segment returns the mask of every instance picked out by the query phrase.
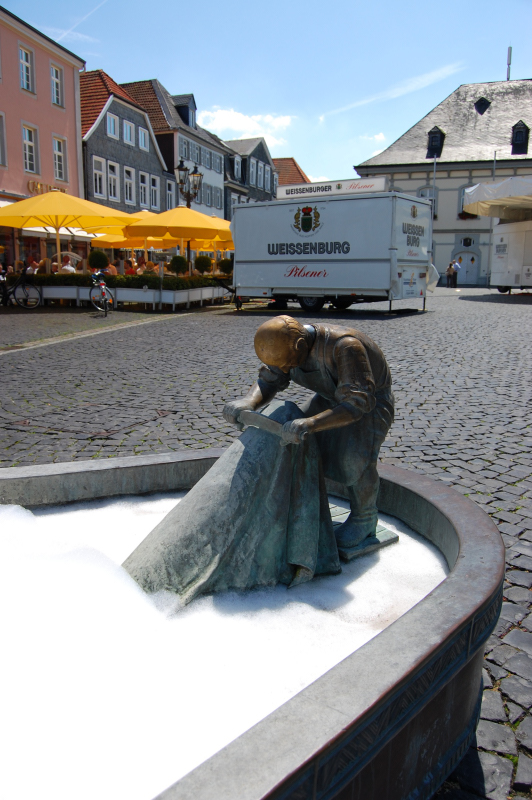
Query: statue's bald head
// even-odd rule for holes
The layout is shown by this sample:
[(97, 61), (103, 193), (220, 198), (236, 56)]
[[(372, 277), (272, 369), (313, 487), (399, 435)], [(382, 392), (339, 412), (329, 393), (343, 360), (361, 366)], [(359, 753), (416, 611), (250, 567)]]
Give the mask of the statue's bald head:
[(255, 350), (259, 359), (265, 364), (279, 367), (287, 372), (291, 367), (295, 367), (303, 363), (309, 352), (309, 334), (305, 327), (295, 319), (286, 315), (281, 315), (269, 320), (261, 325), (257, 330), (254, 341)]

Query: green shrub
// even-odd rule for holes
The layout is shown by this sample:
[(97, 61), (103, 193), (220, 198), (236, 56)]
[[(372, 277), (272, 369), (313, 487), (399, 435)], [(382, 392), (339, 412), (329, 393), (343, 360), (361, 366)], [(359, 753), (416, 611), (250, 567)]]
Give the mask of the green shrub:
[[(160, 289), (160, 279), (157, 274), (146, 274), (130, 276), (115, 275), (105, 275), (105, 282), (111, 288), (137, 288), (142, 289), (145, 285), (150, 289)], [(35, 285), (46, 286), (92, 286), (91, 274), (64, 273), (64, 274), (37, 275), (31, 276)], [(209, 286), (213, 286), (213, 281), (210, 277), (190, 276), (180, 277), (168, 276), (163, 278), (163, 288), (170, 290), (184, 290)], [(13, 284), (19, 276), (12, 274), (7, 276), (7, 284)]]
[(203, 274), (211, 270), (212, 264), (210, 257), (206, 256), (198, 256), (195, 261), (194, 265), (196, 270), (202, 274)]
[(227, 258), (225, 259), (221, 259), (218, 263), (218, 267), (221, 272), (227, 275), (231, 275), (233, 271), (233, 260)]
[(91, 269), (102, 270), (106, 269), (109, 263), (108, 257), (103, 251), (96, 249), (91, 249), (88, 258), (88, 264)]
[(174, 255), (170, 262), (169, 269), (173, 272), (177, 273), (182, 272), (188, 272), (188, 264), (187, 260), (184, 256), (180, 255)]

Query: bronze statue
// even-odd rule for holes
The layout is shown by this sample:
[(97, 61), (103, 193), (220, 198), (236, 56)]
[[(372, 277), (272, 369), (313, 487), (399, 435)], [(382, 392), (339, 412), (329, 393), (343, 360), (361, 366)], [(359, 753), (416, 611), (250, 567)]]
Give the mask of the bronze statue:
[[(178, 593), (185, 603), (200, 594), (284, 583), (293, 587), (318, 575), (340, 572), (339, 549), (353, 548), (375, 534), (377, 522), (376, 500), (378, 489), (377, 459), (381, 444), (393, 420), (393, 398), (390, 373), (382, 352), (368, 336), (353, 329), (319, 325), (303, 325), (285, 314), (260, 325), (255, 338), (255, 349), (262, 364), (257, 381), (244, 398), (227, 403), (223, 416), (237, 426), (249, 425), (242, 435), (124, 562), (124, 566), (148, 593), (166, 589)], [(328, 504), (325, 476), (346, 486), (352, 509), (348, 519), (334, 532)], [(274, 397), (292, 381), (315, 392), (301, 408), (291, 401), (280, 401)]]
[(393, 421), (394, 407), (391, 375), (383, 353), (369, 337), (359, 331), (336, 326), (304, 325), (285, 314), (267, 321), (258, 328), (254, 342), (257, 355), (264, 365), (259, 371), (259, 378), (244, 398), (227, 404), (223, 413), (228, 422), (238, 424), (240, 411), (259, 409), (267, 404), (292, 381), (316, 393), (301, 408), (304, 418), (286, 422), (281, 434), (286, 442), (298, 443), (309, 433), (317, 435), (325, 476), (344, 484), (348, 489), (351, 511), (349, 518), (335, 533), (340, 547), (354, 547), (375, 533), (377, 522), (376, 500), (378, 491), (377, 461), (380, 447)]

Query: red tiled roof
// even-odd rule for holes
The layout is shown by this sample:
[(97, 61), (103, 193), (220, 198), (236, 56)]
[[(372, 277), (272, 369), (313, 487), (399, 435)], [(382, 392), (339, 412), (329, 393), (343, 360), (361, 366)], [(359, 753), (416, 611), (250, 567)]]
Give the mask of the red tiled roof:
[(160, 133), (167, 132), (171, 129), (163, 112), (160, 101), (156, 93), (152, 80), (143, 80), (130, 83), (125, 83), (121, 86), (147, 111), (153, 129), (155, 133)]
[(279, 177), (279, 185), (289, 185), (306, 183), (310, 183), (310, 180), (293, 157), (288, 157), (286, 158), (273, 158), (273, 162), (278, 173)]
[(115, 96), (139, 108), (144, 109), (127, 91), (120, 86), (102, 70), (94, 70), (80, 74), (80, 89), (82, 133), (83, 137), (91, 128), (111, 95)]

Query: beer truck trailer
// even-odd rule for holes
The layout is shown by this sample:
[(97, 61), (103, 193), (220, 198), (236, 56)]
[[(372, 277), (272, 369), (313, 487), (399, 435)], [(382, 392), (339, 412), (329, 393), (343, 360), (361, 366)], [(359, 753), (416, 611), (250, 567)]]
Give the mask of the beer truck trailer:
[(288, 300), (297, 300), (305, 311), (319, 311), (328, 300), (338, 309), (347, 309), (352, 303), (390, 300), (390, 309), (392, 300), (420, 298), (425, 306), (427, 285), (436, 271), (431, 266), (432, 231), (431, 205), (429, 200), (391, 192), (281, 200), (267, 203), (236, 206), (231, 227), (235, 250), (233, 279), (238, 308), (244, 298), (273, 298), (281, 310)]

